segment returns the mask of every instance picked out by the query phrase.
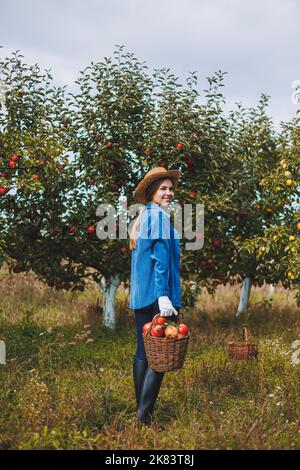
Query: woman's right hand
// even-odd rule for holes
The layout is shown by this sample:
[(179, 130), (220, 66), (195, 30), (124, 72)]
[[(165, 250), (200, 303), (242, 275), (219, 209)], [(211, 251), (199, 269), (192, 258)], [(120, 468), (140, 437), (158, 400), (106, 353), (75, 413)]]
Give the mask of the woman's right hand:
[(158, 302), (160, 313), (161, 316), (165, 316), (166, 317), (174, 315), (178, 315), (178, 313), (174, 307), (173, 306), (168, 296), (162, 296), (158, 298)]

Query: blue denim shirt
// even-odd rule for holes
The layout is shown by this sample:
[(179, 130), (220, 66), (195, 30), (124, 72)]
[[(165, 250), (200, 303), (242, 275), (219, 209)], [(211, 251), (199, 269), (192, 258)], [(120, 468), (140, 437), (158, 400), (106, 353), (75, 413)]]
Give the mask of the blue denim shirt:
[(138, 309), (143, 308), (155, 302), (161, 296), (168, 296), (175, 308), (181, 306), (180, 267), (180, 241), (178, 233), (173, 225), (169, 214), (160, 208), (158, 204), (152, 203), (148, 203), (141, 217), (139, 233), (137, 233), (136, 248), (132, 251), (131, 266), (130, 302), (128, 308), (133, 309)]

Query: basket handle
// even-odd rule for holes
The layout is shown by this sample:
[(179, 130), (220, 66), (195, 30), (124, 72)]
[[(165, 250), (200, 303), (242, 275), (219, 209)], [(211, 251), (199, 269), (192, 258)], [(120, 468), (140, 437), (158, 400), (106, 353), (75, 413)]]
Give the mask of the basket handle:
[(246, 327), (243, 327), (243, 340), (244, 342), (248, 342), (248, 331)]
[(150, 327), (146, 333), (146, 335), (147, 337), (150, 333), (150, 331), (153, 325), (154, 320), (159, 316), (160, 316), (160, 313), (158, 313), (154, 315), (151, 321), (151, 323)]

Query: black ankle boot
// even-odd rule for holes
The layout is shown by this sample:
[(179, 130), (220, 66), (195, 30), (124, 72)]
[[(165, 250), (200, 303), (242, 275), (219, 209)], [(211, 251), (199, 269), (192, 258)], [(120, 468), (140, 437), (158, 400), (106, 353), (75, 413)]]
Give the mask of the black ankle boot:
[(145, 360), (137, 359), (134, 355), (133, 366), (133, 375), (134, 381), (135, 391), (137, 406), (138, 407), (140, 400), (141, 392), (145, 375), (146, 372), (148, 367), (148, 363), (147, 360)]
[(144, 424), (149, 426), (152, 421), (152, 416), (154, 405), (158, 395), (164, 375), (164, 372), (157, 372), (150, 368), (148, 368), (147, 372), (146, 372), (142, 389), (141, 394), (139, 406), (137, 412), (137, 419)]

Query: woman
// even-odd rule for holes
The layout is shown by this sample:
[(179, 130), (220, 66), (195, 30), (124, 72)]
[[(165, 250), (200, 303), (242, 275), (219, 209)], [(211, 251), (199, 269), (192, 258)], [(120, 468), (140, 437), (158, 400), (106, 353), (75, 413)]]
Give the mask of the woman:
[(176, 322), (181, 304), (180, 271), (180, 242), (178, 234), (171, 222), (170, 216), (166, 210), (172, 202), (180, 174), (179, 170), (172, 170), (168, 171), (162, 166), (149, 171), (138, 185), (135, 191), (135, 198), (137, 202), (147, 205), (142, 210), (134, 223), (130, 236), (130, 247), (132, 251), (131, 268), (130, 308), (134, 310), (137, 332), (137, 349), (133, 361), (133, 374), (137, 407), (137, 420), (146, 425), (151, 424), (154, 405), (160, 389), (164, 374), (149, 368), (143, 342), (142, 329), (144, 324), (151, 321), (154, 315), (158, 313)]

